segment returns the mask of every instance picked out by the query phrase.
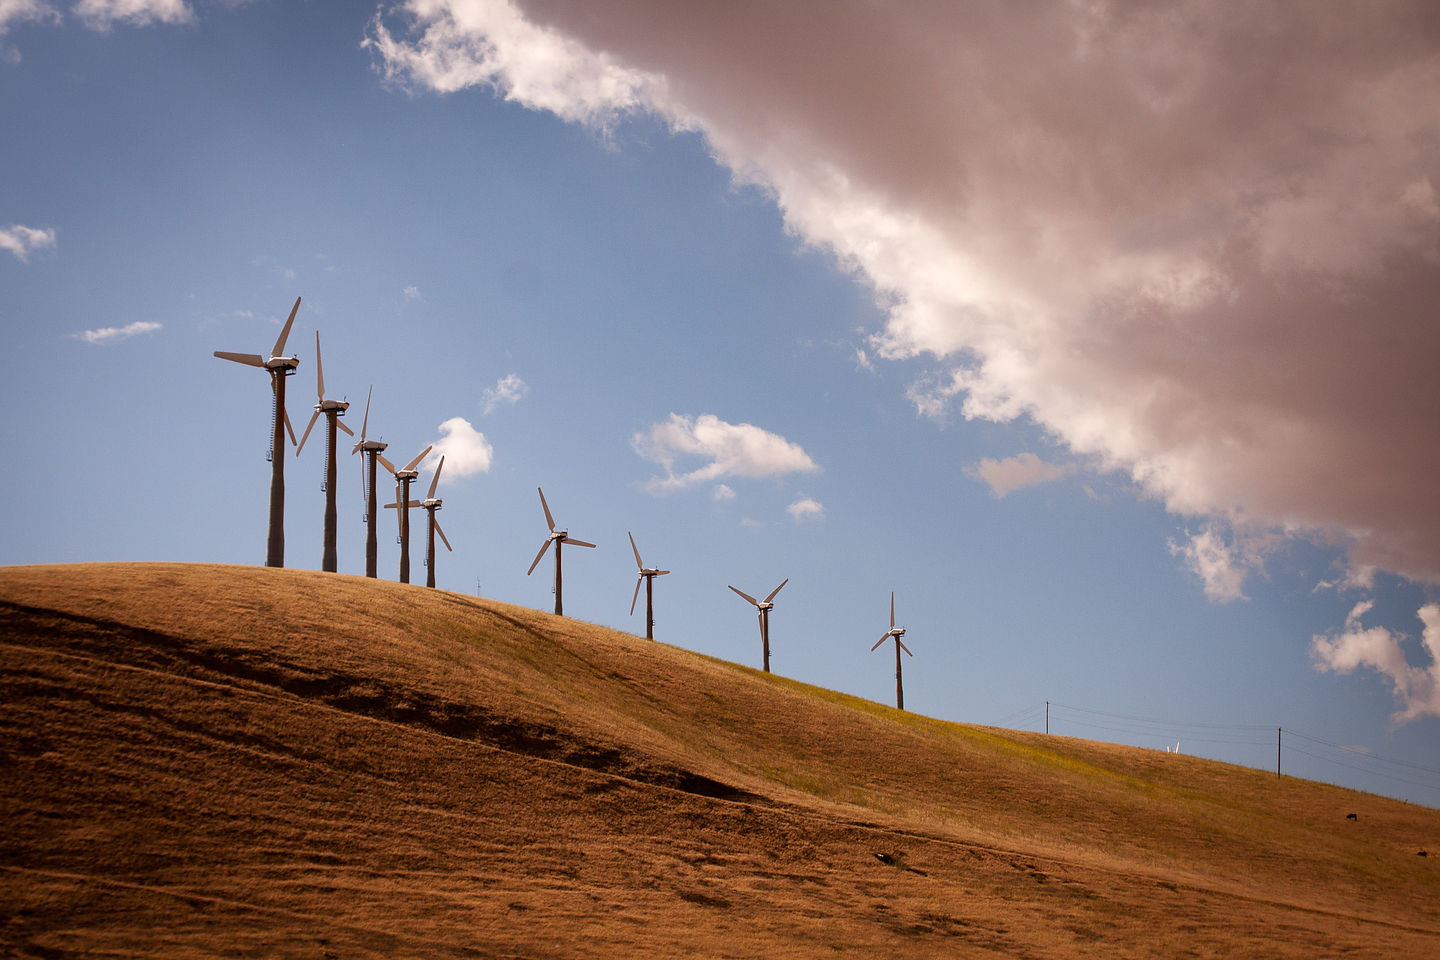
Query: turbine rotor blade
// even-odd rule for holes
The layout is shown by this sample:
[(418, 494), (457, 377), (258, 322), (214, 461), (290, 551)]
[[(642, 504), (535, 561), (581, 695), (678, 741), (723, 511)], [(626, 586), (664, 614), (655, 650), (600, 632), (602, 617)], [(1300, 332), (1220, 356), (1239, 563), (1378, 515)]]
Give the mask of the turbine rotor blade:
[(643, 564), (632, 534), (627, 531), (638, 568), (643, 568)]
[(245, 354), (223, 351), (214, 351), (215, 357), (253, 366), (264, 368), (265, 364), (264, 358), (256, 354)]
[(351, 436), (355, 436), (353, 431), (341, 421), (337, 417), (336, 424), (338, 429)]
[(271, 356), (282, 356), (285, 344), (291, 329), (292, 325), (301, 302), (301, 298), (298, 297), (281, 332), (272, 350)]
[(296, 456), (298, 457), (320, 414), (320, 410), (316, 410), (312, 416), (304, 432), (303, 436), (296, 449)]
[(894, 591), (891, 592), (890, 617), (890, 627), (893, 629), (895, 625), (894, 600)]
[(900, 649), (904, 651), (908, 655), (913, 657), (913, 654), (905, 644), (897, 636), (896, 641)]
[(759, 604), (755, 599), (732, 585), (729, 588), (744, 599), (758, 608)]
[(874, 644), (871, 649), (872, 652), (880, 647), (891, 635), (887, 633), (887, 634)]
[(766, 597), (765, 602), (771, 602), (774, 598), (788, 582), (788, 578), (787, 578)]
[(397, 472), (395, 467), (390, 461), (377, 451), (376, 456), (377, 461), (389, 471), (393, 474)]
[(527, 571), (527, 577), (531, 574), (545, 554), (551, 542), (548, 537), (542, 545), (542, 547)]
[(764, 641), (766, 632), (764, 615), (763, 611), (757, 615), (757, 621), (762, 639)]
[(568, 537), (564, 537), (564, 543), (575, 546), (594, 548), (595, 544)]
[(666, 570), (658, 570), (653, 574), (657, 576), (669, 574), (672, 571)]
[(319, 400), (324, 401), (324, 385), (319, 333), (317, 329), (316, 334), (316, 360), (317, 382), (317, 396)]
[(632, 604), (630, 610), (630, 615), (633, 616), (641, 583), (643, 580), (643, 575), (637, 578), (634, 593), (632, 596)]
[(436, 469), (434, 476), (428, 490), (427, 499), (434, 499), (439, 477), (445, 461), (443, 454)]
[(431, 444), (409, 462), (403, 469), (407, 471), (414, 470), (419, 463), (433, 448), (433, 444)]
[(361, 442), (366, 439), (368, 426), (368, 414), (371, 398), (373, 394), (373, 383), (367, 392), (367, 401), (364, 416), (362, 421)]
[(543, 494), (543, 489), (537, 487), (549, 530), (554, 533), (555, 527), (554, 521)]
[(439, 524), (438, 520), (434, 520), (435, 529), (448, 551), (453, 552), (453, 549)]
[[(282, 418), (286, 429), (291, 439), (292, 445), (296, 445), (296, 437), (287, 411), (282, 411)], [(298, 445), (297, 447), (297, 456), (298, 454)]]

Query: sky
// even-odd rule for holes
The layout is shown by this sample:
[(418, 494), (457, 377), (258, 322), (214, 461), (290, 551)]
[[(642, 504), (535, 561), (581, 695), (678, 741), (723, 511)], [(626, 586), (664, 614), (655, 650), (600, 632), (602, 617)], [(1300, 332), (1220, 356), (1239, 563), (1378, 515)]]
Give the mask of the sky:
[[(539, 487), (560, 526), (597, 548), (565, 550), (566, 615), (644, 635), (630, 532), (646, 565), (674, 571), (654, 584), (658, 640), (759, 667), (756, 612), (727, 585), (761, 598), (788, 577), (771, 617), (772, 670), (832, 689), (893, 703), (893, 648), (870, 649), (889, 627), (890, 591), (905, 638), (905, 707), (939, 718), (1160, 747), (1273, 770), (1305, 776), (1440, 807), (1440, 444), (1440, 322), (1440, 18), (1430, 4), (966, 3), (405, 0), (374, 5), (268, 0), (0, 0), (0, 323), (9, 355), (0, 438), (25, 469), (0, 511), (0, 564), (160, 559), (259, 565), (265, 558), (270, 398), (262, 372), (213, 357), (214, 350), (268, 355), (297, 296), (287, 408), (298, 433), (312, 416), (318, 331), (328, 398), (350, 401), (344, 422), (358, 432), (373, 387), (367, 430), (398, 466), (431, 445), (416, 492), (423, 494), (443, 453), (439, 587), (550, 610), (553, 566), (525, 572), (547, 534)], [(320, 568), (325, 448), (318, 426), (299, 457), (287, 451), (286, 566)], [(340, 572), (364, 573), (361, 459), (344, 448), (338, 478)], [(380, 574), (399, 576), (393, 511), (381, 511)], [(424, 583), (424, 544), (416, 539), (411, 580)]]

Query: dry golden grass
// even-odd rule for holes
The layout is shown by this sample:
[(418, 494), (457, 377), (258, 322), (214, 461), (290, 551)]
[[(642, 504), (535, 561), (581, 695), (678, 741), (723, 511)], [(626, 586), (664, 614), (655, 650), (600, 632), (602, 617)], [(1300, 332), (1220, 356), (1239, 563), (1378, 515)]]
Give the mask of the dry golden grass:
[(422, 588), (312, 572), (181, 564), (0, 568), (0, 764), (0, 952), (19, 956), (572, 957), (648, 956), (1375, 957), (1440, 956), (1440, 862), (1416, 851), (1440, 844), (1440, 811), (1180, 755), (937, 721), (537, 611)]

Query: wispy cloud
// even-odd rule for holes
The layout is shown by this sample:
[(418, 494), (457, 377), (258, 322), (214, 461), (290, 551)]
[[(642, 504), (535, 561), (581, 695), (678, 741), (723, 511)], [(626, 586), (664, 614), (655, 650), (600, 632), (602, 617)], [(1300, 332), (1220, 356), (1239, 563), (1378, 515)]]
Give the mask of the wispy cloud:
[[(22, 262), (28, 262), (29, 254), (34, 250), (56, 246), (56, 231), (52, 228), (33, 228), (13, 223), (10, 227), (0, 228), (0, 249), (10, 252)], [(0, 15), (3, 15), (3, 6), (4, 0), (0, 0)]]
[(1075, 472), (1075, 464), (1056, 464), (1048, 463), (1032, 453), (1027, 452), (1001, 460), (983, 458), (974, 466), (967, 468), (967, 473), (989, 485), (996, 497), (1002, 499), (1009, 493), (1022, 488), (1056, 481)]
[(188, 3), (183, 0), (80, 0), (73, 6), (73, 12), (87, 27), (103, 31), (118, 21), (134, 26), (142, 26), (154, 23), (176, 24), (193, 22), (194, 15)]
[(528, 393), (528, 386), (518, 374), (510, 373), (500, 378), (494, 386), (485, 389), (482, 395), (483, 412), (488, 414), (501, 405), (514, 405)]
[(423, 300), (421, 292), (417, 286), (413, 285), (408, 285), (402, 289), (402, 296), (406, 301), (417, 302)]
[[(670, 413), (670, 418), (632, 436), (632, 447), (641, 456), (664, 467), (668, 475), (650, 479), (645, 487), (652, 492), (666, 492), (725, 477), (763, 478), (783, 476), (790, 473), (815, 471), (820, 469), (801, 447), (780, 436), (748, 423), (732, 424), (710, 414), (693, 417)], [(676, 473), (676, 461), (696, 459), (709, 461), (688, 472)]]
[(479, 473), (488, 472), (492, 464), (494, 454), (493, 447), (482, 433), (474, 429), (469, 421), (460, 417), (453, 417), (439, 424), (441, 438), (435, 442), (432, 450), (424, 462), (430, 466), (436, 465), (441, 457), (445, 457), (445, 469), (441, 476), (442, 485)]
[(1243, 589), (1245, 580), (1252, 565), (1240, 552), (1227, 543), (1224, 537), (1212, 527), (1207, 526), (1201, 533), (1190, 535), (1184, 544), (1170, 541), (1169, 546), (1172, 554), (1183, 558), (1201, 582), (1207, 598), (1218, 603), (1225, 603), (1246, 598)]
[(137, 321), (122, 327), (111, 327), (88, 330), (71, 334), (71, 338), (87, 343), (98, 345), (125, 339), (143, 334), (149, 334), (162, 330), (162, 324), (156, 322), (142, 321)]
[(825, 507), (819, 502), (809, 497), (798, 500), (790, 504), (786, 509), (796, 523), (821, 520), (825, 517)]
[(727, 502), (735, 499), (736, 495), (734, 490), (727, 484), (722, 483), (716, 485), (713, 489), (713, 499), (718, 502)]
[(1430, 663), (1425, 666), (1411, 666), (1401, 643), (1406, 637), (1380, 626), (1366, 628), (1361, 621), (1374, 607), (1373, 601), (1362, 601), (1353, 608), (1340, 629), (1312, 637), (1312, 652), (1318, 669), (1348, 674), (1360, 667), (1370, 668), (1388, 679), (1399, 708), (1392, 719), (1401, 724), (1426, 716), (1440, 716), (1440, 604), (1426, 604), (1416, 614), (1423, 625), (1421, 645)]
[(59, 22), (60, 14), (54, 6), (45, 0), (0, 0), (0, 37), (4, 36), (11, 24), (23, 22)]

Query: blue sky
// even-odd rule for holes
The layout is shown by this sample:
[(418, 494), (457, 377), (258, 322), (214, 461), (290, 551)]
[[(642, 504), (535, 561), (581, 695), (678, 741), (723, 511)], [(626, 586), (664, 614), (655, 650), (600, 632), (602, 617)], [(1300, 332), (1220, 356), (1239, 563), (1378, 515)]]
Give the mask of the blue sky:
[[(259, 563), (264, 560), (269, 398), (264, 377), (211, 351), (267, 352), (297, 295), (289, 417), (302, 431), (314, 400), (314, 332), (320, 331), (329, 396), (348, 398), (356, 431), (372, 383), (371, 430), (397, 464), (443, 439), (441, 587), (549, 609), (550, 564), (524, 575), (546, 532), (535, 487), (543, 486), (558, 523), (599, 548), (566, 551), (566, 613), (644, 635), (627, 530), (648, 564), (675, 571), (655, 585), (658, 639), (758, 667), (755, 614), (727, 585), (761, 597), (788, 576), (771, 621), (776, 672), (881, 701), (893, 701), (891, 654), (868, 650), (887, 627), (890, 590), (907, 633), (906, 707), (945, 719), (1041, 728), (1048, 699), (1053, 731), (1273, 766), (1275, 727), (1287, 728), (1286, 771), (1440, 805), (1440, 692), (1420, 617), (1437, 599), (1436, 511), (1426, 488), (1437, 390), (1409, 367), (1437, 338), (1429, 313), (1374, 294), (1381, 284), (1422, 297), (1434, 281), (1436, 141), (1413, 135), (1436, 122), (1396, 107), (1437, 82), (1427, 38), (1313, 77), (1204, 142), (1204, 186), (1173, 157), (1201, 138), (1206, 99), (1245, 102), (1227, 83), (1258, 82), (1229, 33), (1202, 22), (1192, 54), (1169, 73), (1135, 53), (1169, 37), (1154, 24), (1009, 24), (1004, 10), (970, 24), (927, 24), (903, 7), (879, 27), (846, 3), (820, 38), (746, 3), (719, 22), (630, 1), (580, 7), (459, 2), (371, 9), (322, 2), (0, 2), (0, 321), (13, 362), (4, 381), (4, 440), (24, 469), (4, 507), (0, 563), (165, 560)], [(992, 31), (996, 59), (1019, 34), (1110, 44), (1108, 74), (1079, 66), (1054, 110), (995, 95), (978, 111), (949, 72), (970, 38)], [(320, 567), (323, 451), (318, 434), (287, 465), (287, 566)], [(1345, 115), (1384, 116), (1341, 154), (1256, 135), (1272, 111)], [(362, 573), (364, 534), (357, 456), (339, 472), (340, 571)], [(1194, 121), (1106, 128), (1136, 102)], [(949, 29), (950, 42), (885, 70), (907, 39)], [(1397, 256), (1368, 264), (1326, 232), (1341, 229)], [(1281, 24), (1272, 42), (1304, 53), (1322, 27)], [(380, 542), (381, 575), (394, 579), (399, 556), (388, 511)], [(1116, 137), (1133, 139), (1118, 171), (1095, 160)], [(1403, 6), (1375, 13), (1377, 30), (1406, 25)], [(1284, 203), (1253, 198), (1285, 170)], [(1361, 205), (1345, 178), (1364, 176), (1373, 203)]]

